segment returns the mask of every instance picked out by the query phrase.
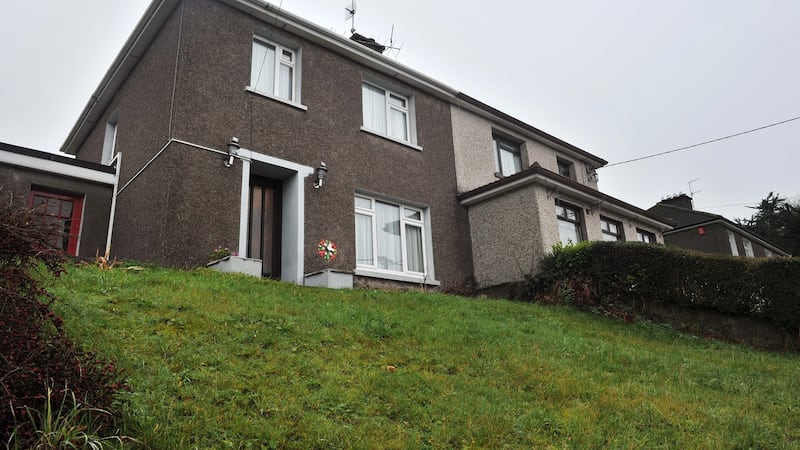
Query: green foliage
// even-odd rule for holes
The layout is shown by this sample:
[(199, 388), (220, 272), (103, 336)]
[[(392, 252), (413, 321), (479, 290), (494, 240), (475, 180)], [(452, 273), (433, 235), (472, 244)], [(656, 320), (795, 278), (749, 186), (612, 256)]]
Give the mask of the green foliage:
[[(5, 441), (13, 434), (18, 445), (24, 446), (36, 430), (24, 419), (29, 412), (46, 410), (44, 403), (51, 393), (43, 391), (46, 385), (66, 386), (85, 403), (97, 408), (108, 408), (112, 404), (114, 393), (125, 385), (118, 382), (119, 374), (112, 363), (82, 349), (66, 336), (61, 318), (51, 310), (55, 299), (46, 289), (42, 280), (48, 276), (59, 277), (66, 257), (60, 250), (52, 247), (52, 237), (59, 231), (37, 211), (20, 207), (9, 199), (0, 202), (0, 441)], [(99, 420), (110, 426), (111, 419), (104, 414)]]
[(117, 435), (103, 436), (107, 423), (97, 418), (104, 416), (110, 418), (111, 413), (102, 409), (90, 407), (81, 403), (77, 398), (74, 392), (67, 388), (56, 390), (46, 384), (42, 410), (25, 406), (24, 410), (30, 425), (33, 438), (22, 439), (14, 432), (6, 444), (10, 449), (31, 448), (44, 450), (88, 448), (95, 450), (101, 450), (107, 448), (124, 448), (123, 444), (127, 442), (137, 442), (131, 438)]
[[(639, 301), (660, 302), (692, 307), (708, 308), (725, 313), (749, 315), (769, 320), (794, 333), (800, 328), (800, 258), (751, 259), (704, 255), (671, 248), (637, 243), (592, 242), (579, 246), (560, 248), (544, 260), (540, 274), (528, 280), (528, 297), (563, 300), (572, 304), (578, 303), (591, 304)], [(567, 284), (575, 291), (575, 285), (581, 286), (583, 295), (571, 300), (559, 294)]]
[(800, 256), (800, 204), (793, 204), (771, 191), (766, 198), (762, 200), (756, 208), (756, 212), (748, 219), (736, 219), (737, 223), (753, 233), (782, 248), (796, 256)]
[(125, 431), (152, 448), (722, 448), (792, 448), (800, 438), (796, 387), (798, 356), (770, 354), (680, 335), (653, 324), (626, 324), (566, 307), (432, 294), (310, 288), (205, 270), (104, 271), (91, 267), (71, 268), (52, 288), (72, 306), (63, 310), (69, 333), (95, 350), (117, 356), (129, 375), (132, 392), (126, 395)]

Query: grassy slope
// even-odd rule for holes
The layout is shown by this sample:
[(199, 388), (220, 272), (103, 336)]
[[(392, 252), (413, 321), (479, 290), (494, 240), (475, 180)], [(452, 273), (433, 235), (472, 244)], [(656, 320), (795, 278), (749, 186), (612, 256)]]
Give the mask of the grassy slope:
[(797, 391), (800, 360), (797, 355), (775, 355), (679, 335), (654, 325), (623, 323), (565, 308), (430, 294), (308, 288), (202, 270), (188, 272), (151, 269), (138, 273), (76, 267), (54, 284), (70, 333), (90, 348), (115, 357), (128, 373), (133, 392), (127, 409), (129, 432), (155, 448), (357, 447), (362, 448), (476, 447), (563, 448), (800, 448), (800, 397)]

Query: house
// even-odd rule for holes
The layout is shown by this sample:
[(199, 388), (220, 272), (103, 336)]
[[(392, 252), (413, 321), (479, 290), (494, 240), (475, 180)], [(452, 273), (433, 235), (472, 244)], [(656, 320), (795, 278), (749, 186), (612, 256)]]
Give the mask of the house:
[(662, 218), (599, 191), (597, 169), (607, 164), (605, 160), (509, 116), (460, 92), (459, 103), (452, 106), (453, 129), (459, 202), (468, 210), (476, 285), (483, 287), (515, 282), (536, 271), (542, 258), (557, 244), (568, 244), (587, 240), (638, 241), (649, 243), (663, 243), (662, 230), (671, 228)]
[(60, 150), (80, 161), (103, 165), (115, 161), (117, 181), (111, 240), (115, 256), (184, 267), (206, 264), (210, 251), (222, 245), (261, 263), (261, 275), (300, 284), (334, 286), (426, 286), (448, 288), (483, 288), (521, 280), (556, 243), (598, 239), (662, 241), (661, 231), (670, 226), (657, 216), (598, 191), (596, 170), (607, 162), (384, 56), (369, 38), (348, 39), (259, 0), (154, 0), (87, 104)]
[(788, 252), (772, 244), (720, 215), (694, 210), (692, 198), (683, 193), (663, 200), (647, 210), (663, 217), (672, 224), (674, 228), (663, 233), (665, 244), (701, 252), (746, 257), (759, 257), (790, 256)]
[(115, 179), (114, 167), (75, 159), (0, 142), (0, 196), (3, 201), (12, 200), (21, 206), (35, 207), (50, 220), (57, 222), (58, 229), (64, 233), (53, 236), (53, 245), (72, 255), (86, 258), (105, 253)]

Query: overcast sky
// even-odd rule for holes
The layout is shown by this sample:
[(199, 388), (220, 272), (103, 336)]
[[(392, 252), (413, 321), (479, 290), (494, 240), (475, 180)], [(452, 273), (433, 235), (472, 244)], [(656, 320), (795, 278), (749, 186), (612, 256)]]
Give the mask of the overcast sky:
[[(358, 0), (355, 26), (358, 32), (385, 42), (394, 24), (394, 43), (403, 49), (393, 56), (400, 62), (613, 163), (695, 144), (800, 116), (800, 0), (672, 0), (665, 2), (630, 0), (553, 2), (549, 1)], [(0, 141), (47, 151), (57, 151), (89, 98), (149, 3), (145, 0), (0, 0)], [(645, 209), (665, 196), (688, 191), (691, 179), (696, 208), (734, 218), (753, 214), (747, 207), (774, 191), (796, 200), (800, 197), (800, 119), (739, 137), (647, 160), (600, 169), (600, 190)], [(339, 34), (350, 36), (344, 8), (349, 0), (283, 0), (281, 7)]]

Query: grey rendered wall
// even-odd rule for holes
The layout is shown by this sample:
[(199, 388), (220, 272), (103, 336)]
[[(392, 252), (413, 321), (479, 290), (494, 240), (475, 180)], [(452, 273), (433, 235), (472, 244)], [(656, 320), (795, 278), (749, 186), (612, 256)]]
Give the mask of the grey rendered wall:
[(523, 168), (537, 162), (544, 168), (558, 174), (557, 158), (560, 156), (574, 163), (576, 181), (597, 190), (597, 180), (589, 180), (584, 163), (568, 156), (542, 143), (513, 132), (471, 112), (456, 106), (452, 106), (451, 111), (456, 168), (459, 192), (466, 192), (498, 180), (495, 174), (495, 168), (492, 143), (492, 132), (496, 130), (519, 139), (523, 142), (520, 149)]
[(558, 232), (555, 220), (555, 209), (544, 188), (534, 185), (529, 185), (523, 188), (512, 191), (503, 196), (469, 206), (472, 245), (475, 261), (475, 280), (478, 287), (483, 288), (523, 280), (525, 276), (537, 272), (540, 262), (558, 239)]
[(83, 217), (78, 252), (78, 256), (87, 258), (93, 257), (98, 253), (102, 254), (105, 250), (112, 191), (113, 187), (79, 180), (62, 177), (18, 167), (0, 166), (0, 192), (3, 196), (11, 194), (20, 205), (27, 205), (28, 199), (32, 186), (44, 188), (52, 191), (72, 194), (83, 197)]

